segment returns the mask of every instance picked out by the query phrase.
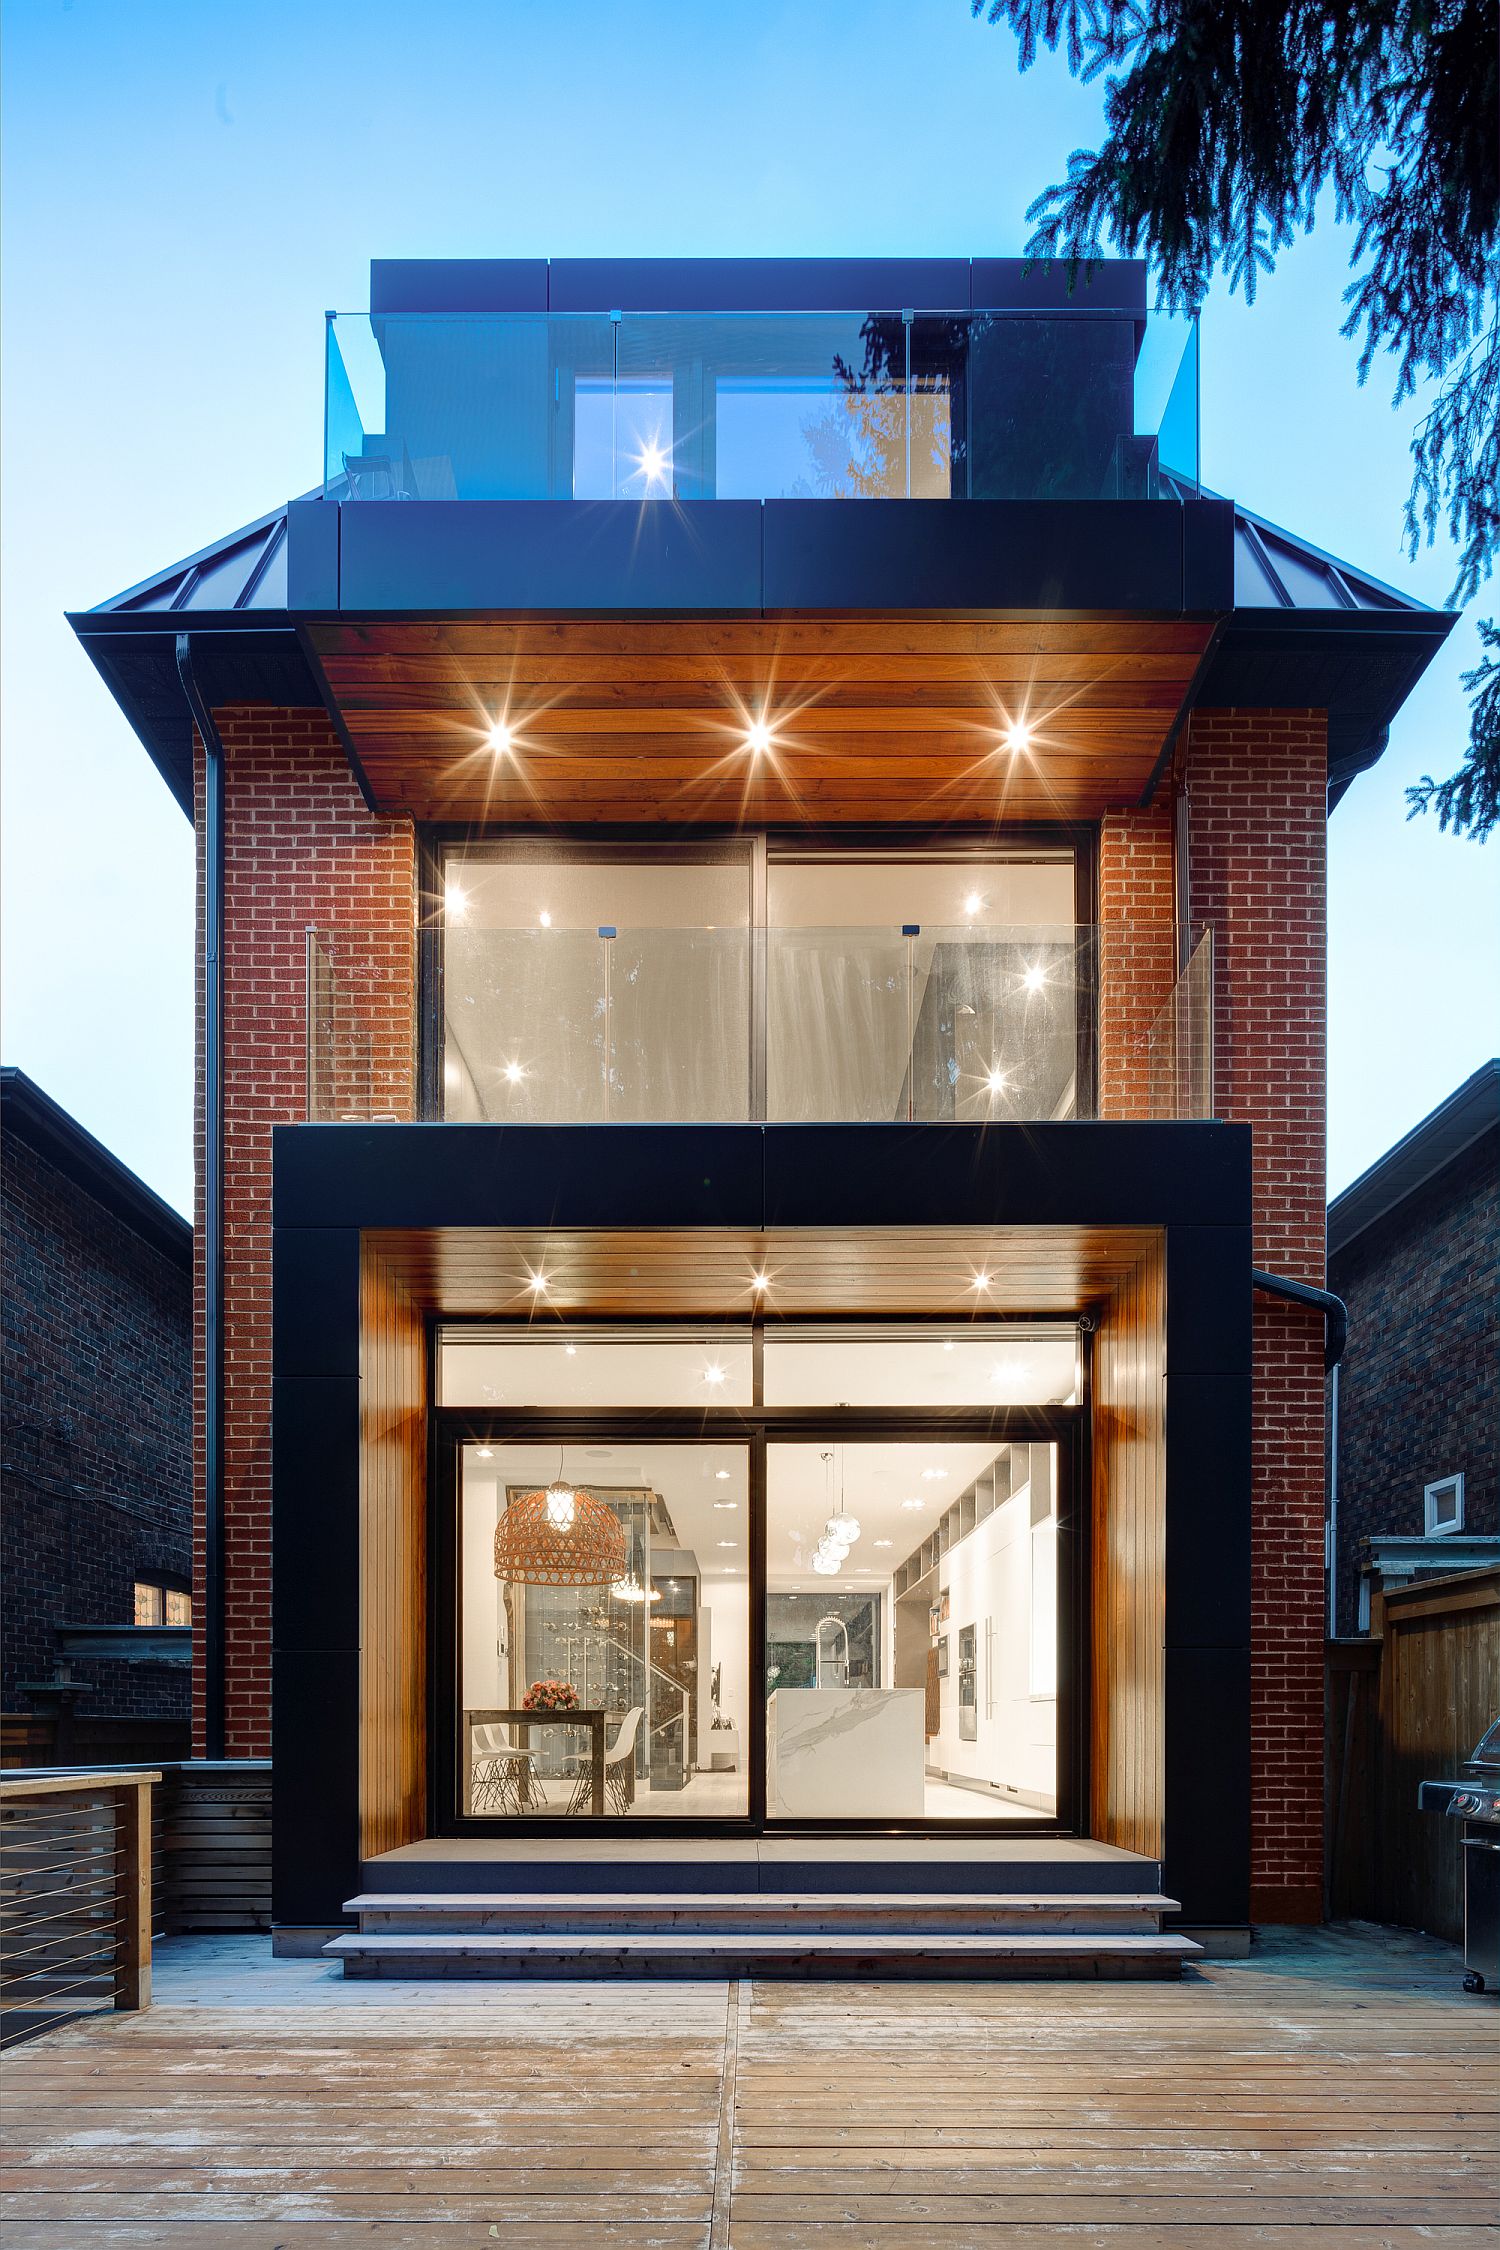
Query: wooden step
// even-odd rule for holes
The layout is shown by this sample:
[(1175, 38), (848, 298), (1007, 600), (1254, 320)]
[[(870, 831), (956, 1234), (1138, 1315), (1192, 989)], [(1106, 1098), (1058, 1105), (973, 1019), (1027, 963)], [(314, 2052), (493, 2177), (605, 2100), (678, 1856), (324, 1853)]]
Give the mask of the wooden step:
[(365, 1933), (338, 1937), (322, 1950), (342, 1963), (345, 1977), (474, 1978), (825, 1977), (864, 1980), (898, 1977), (1003, 1978), (1022, 1976), (1174, 1976), (1202, 1950), (1189, 1939), (1157, 1933), (957, 1932), (915, 1929), (888, 1932), (688, 1931), (604, 1931)]
[(909, 1933), (914, 1930), (980, 1935), (1010, 1930), (1072, 1934), (1157, 1932), (1161, 1915), (1177, 1911), (1177, 1902), (1159, 1893), (1026, 1895), (894, 1893), (840, 1897), (824, 1893), (705, 1894), (653, 1893), (365, 1892), (345, 1901), (345, 1911), (358, 1916), (361, 1932), (399, 1934), (528, 1931), (557, 1936), (561, 1930), (664, 1933), (749, 1931)]

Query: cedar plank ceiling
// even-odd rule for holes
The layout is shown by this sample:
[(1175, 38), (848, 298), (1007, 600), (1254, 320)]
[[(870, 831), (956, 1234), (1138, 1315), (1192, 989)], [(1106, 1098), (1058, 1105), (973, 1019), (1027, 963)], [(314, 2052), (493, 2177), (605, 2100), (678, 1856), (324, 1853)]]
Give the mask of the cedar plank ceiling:
[[(432, 821), (767, 823), (1088, 819), (1141, 798), (1211, 637), (1212, 620), (867, 613), (724, 618), (438, 620), (309, 624), (307, 632), (371, 795), (380, 810)], [(763, 715), (773, 729), (772, 749), (757, 756), (744, 746), (747, 724)], [(497, 756), (486, 738), (496, 717), (512, 729), (513, 749)], [(1015, 719), (1026, 721), (1031, 745), (1017, 753), (999, 744)]]
[[(1024, 1228), (700, 1229), (582, 1232), (477, 1228), (366, 1232), (363, 1245), (426, 1311), (537, 1319), (676, 1316), (746, 1318), (756, 1309), (775, 1316), (934, 1315), (951, 1319), (1025, 1313), (1073, 1314), (1109, 1297), (1157, 1247), (1160, 1237), (1150, 1228), (1039, 1227)], [(549, 1283), (542, 1304), (530, 1283), (539, 1274)], [(756, 1273), (767, 1277), (764, 1292), (752, 1285)], [(973, 1287), (977, 1275), (988, 1277), (984, 1291)]]

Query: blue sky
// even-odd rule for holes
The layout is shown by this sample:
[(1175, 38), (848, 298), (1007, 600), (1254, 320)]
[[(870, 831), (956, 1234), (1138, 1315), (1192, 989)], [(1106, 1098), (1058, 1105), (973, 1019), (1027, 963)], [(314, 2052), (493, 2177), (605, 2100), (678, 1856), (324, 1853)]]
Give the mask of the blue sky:
[[(1049, 58), (1022, 79), (1010, 36), (971, 21), (966, 0), (551, 6), (528, 0), (7, 0), (4, 9), (4, 1050), (173, 1202), (191, 1197), (191, 832), (62, 621), (313, 483), (320, 465), (322, 308), (363, 306), (371, 255), (1015, 254), (1028, 202), (1096, 132), (1101, 98)], [(1467, 727), (1458, 674), (1475, 656), (1467, 619), (1399, 721), (1385, 760), (1348, 795), (1331, 823), (1331, 1185), (1336, 1191), (1500, 1045), (1500, 854), (1404, 821), (1403, 784), (1458, 763)], [(1392, 413), (1384, 366), (1362, 391), (1336, 316), (1348, 246), (1331, 224), (1284, 260), (1252, 309), (1216, 288), (1204, 316), (1204, 478), (1322, 546), (1438, 604), (1452, 579), (1443, 548), (1409, 565), (1399, 551), (1411, 412)]]

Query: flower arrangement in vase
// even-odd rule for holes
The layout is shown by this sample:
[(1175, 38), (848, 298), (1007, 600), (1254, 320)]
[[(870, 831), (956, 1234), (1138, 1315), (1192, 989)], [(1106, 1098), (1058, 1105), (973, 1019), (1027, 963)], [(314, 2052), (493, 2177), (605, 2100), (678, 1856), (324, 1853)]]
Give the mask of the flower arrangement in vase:
[(532, 1712), (554, 1712), (575, 1710), (580, 1706), (576, 1689), (568, 1682), (549, 1679), (534, 1682), (522, 1700), (521, 1709)]

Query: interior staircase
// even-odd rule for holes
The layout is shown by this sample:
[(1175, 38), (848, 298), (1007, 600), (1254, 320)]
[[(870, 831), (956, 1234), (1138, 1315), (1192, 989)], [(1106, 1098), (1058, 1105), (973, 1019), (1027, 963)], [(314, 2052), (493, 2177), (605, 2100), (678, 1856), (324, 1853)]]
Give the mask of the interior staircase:
[(545, 1870), (535, 1861), (420, 1860), (395, 1868), (399, 1853), (365, 1865), (365, 1889), (345, 1903), (359, 1927), (323, 1946), (348, 1977), (424, 1978), (781, 1977), (887, 1978), (1174, 1977), (1202, 1951), (1195, 1942), (1160, 1926), (1177, 1904), (1161, 1893), (1157, 1863), (1121, 1853), (1090, 1861), (951, 1859), (925, 1864), (909, 1844), (894, 1858), (710, 1861), (555, 1858)]

